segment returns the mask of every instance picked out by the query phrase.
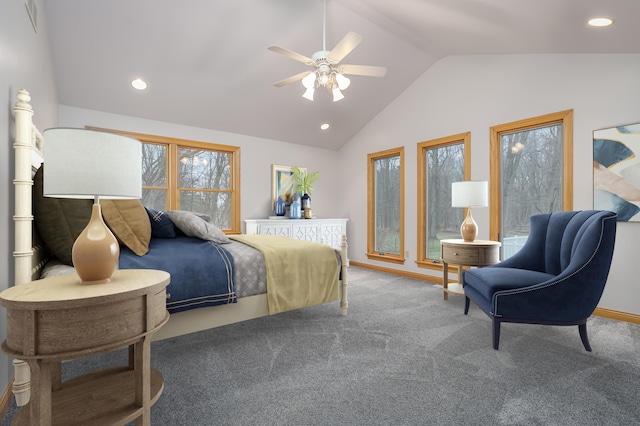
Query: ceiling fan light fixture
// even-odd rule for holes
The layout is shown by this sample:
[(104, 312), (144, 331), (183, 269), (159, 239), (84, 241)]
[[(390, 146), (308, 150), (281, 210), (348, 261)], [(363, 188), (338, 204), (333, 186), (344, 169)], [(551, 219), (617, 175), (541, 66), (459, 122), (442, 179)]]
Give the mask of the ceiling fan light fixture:
[(344, 76), (343, 74), (339, 73), (335, 73), (335, 77), (336, 83), (340, 90), (344, 90), (348, 88), (350, 84), (350, 79)]
[(326, 73), (320, 73), (318, 77), (318, 81), (319, 85), (326, 87), (327, 85), (330, 81), (330, 74)]
[(302, 83), (305, 88), (307, 89), (311, 89), (315, 87), (316, 76), (316, 72), (310, 72), (307, 76), (302, 79)]
[(302, 96), (302, 97), (311, 101), (313, 101), (314, 91), (315, 91), (314, 87), (308, 87), (305, 92)]
[(339, 87), (338, 86), (334, 86), (332, 90), (333, 98), (333, 102), (336, 102), (344, 98), (344, 96), (341, 92)]

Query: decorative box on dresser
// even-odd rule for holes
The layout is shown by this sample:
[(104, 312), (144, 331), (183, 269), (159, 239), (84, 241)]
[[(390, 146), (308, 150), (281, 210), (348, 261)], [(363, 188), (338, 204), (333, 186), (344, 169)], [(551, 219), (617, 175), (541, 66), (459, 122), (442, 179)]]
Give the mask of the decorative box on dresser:
[[(125, 425), (135, 420), (137, 425), (150, 425), (150, 409), (162, 392), (164, 385), (162, 374), (150, 366), (151, 336), (170, 318), (166, 308), (166, 288), (171, 278), (167, 272), (151, 270), (116, 270), (109, 283), (82, 284), (77, 274), (39, 280), (14, 286), (0, 293), (0, 304), (7, 309), (7, 337), (1, 346), (4, 352), (29, 364), (31, 371), (31, 401), (19, 411), (13, 421), (12, 425)], [(129, 347), (129, 365), (104, 369), (65, 381), (61, 380), (61, 362)]]
[(340, 249), (343, 235), (346, 235), (346, 228), (348, 219), (342, 218), (316, 219), (251, 219), (245, 220), (246, 234), (257, 234), (278, 235), (301, 240), (312, 241), (327, 244), (336, 249)]

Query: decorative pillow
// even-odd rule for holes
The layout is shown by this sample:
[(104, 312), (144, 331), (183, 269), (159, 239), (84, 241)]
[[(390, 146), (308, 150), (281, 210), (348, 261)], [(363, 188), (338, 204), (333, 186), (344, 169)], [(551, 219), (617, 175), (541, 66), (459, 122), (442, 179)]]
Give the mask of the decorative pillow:
[(102, 200), (100, 201), (103, 218), (118, 240), (139, 256), (142, 256), (148, 252), (151, 235), (151, 224), (145, 208), (140, 200)]
[(167, 213), (177, 228), (181, 230), (185, 235), (211, 241), (222, 244), (230, 243), (232, 241), (223, 232), (214, 225), (204, 220), (191, 212), (179, 210), (169, 210)]
[(33, 199), (34, 220), (38, 231), (44, 242), (54, 256), (67, 265), (72, 265), (72, 248), (75, 241), (87, 225), (91, 216), (93, 200), (85, 199), (67, 199), (43, 197), (43, 166), (41, 166), (34, 176)]
[(170, 239), (176, 237), (176, 229), (174, 224), (169, 217), (165, 212), (145, 207), (147, 213), (150, 221), (151, 227), (151, 237), (154, 238)]

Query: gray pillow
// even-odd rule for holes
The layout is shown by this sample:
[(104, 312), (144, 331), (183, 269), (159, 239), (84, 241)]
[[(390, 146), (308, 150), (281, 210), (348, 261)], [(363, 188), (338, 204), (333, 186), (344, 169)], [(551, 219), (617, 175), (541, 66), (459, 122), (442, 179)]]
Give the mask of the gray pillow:
[(169, 210), (166, 213), (175, 225), (177, 227), (186, 235), (190, 237), (196, 237), (205, 240), (211, 241), (222, 244), (230, 243), (232, 241), (223, 232), (214, 225), (204, 220), (192, 212), (180, 210)]

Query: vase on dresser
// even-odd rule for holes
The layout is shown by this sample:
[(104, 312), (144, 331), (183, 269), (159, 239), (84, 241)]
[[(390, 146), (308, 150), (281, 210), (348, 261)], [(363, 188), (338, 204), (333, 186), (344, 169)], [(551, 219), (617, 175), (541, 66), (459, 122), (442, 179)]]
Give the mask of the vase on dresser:
[(293, 219), (299, 219), (302, 217), (301, 212), (300, 196), (297, 193), (293, 195), (292, 202), (290, 206), (290, 218)]
[(286, 203), (282, 197), (278, 197), (275, 204), (274, 212), (276, 216), (285, 216), (286, 212)]
[(311, 202), (311, 198), (309, 194), (308, 193), (304, 193), (301, 198), (301, 200), (302, 216), (306, 219), (311, 219), (312, 217)]

